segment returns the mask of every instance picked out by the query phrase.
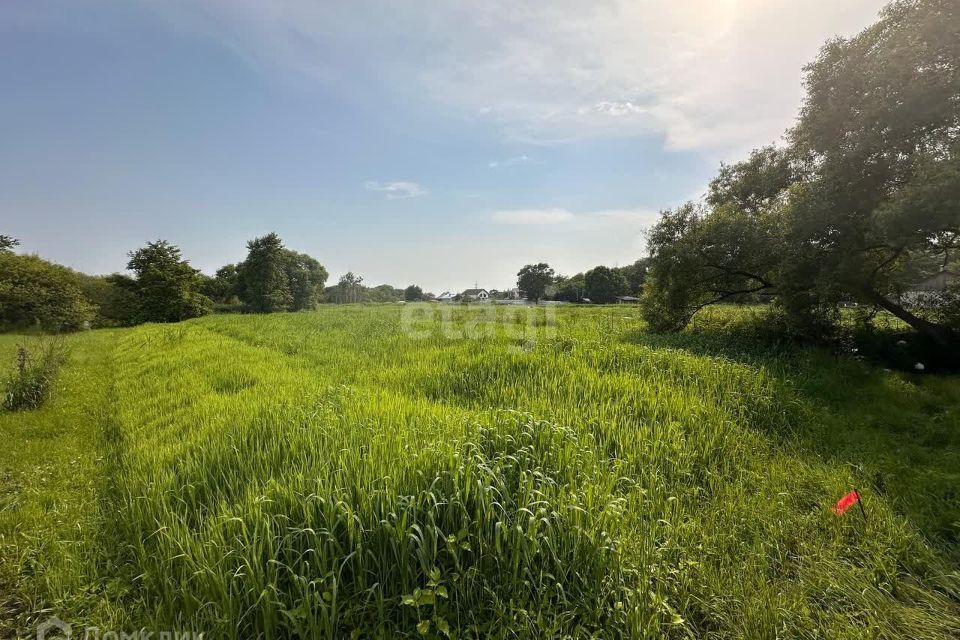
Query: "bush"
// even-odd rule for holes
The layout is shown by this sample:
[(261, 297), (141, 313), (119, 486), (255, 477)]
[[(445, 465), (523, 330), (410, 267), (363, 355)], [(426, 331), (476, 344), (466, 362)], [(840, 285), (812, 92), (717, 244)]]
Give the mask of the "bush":
[(66, 331), (84, 328), (94, 319), (94, 307), (85, 299), (80, 275), (69, 268), (46, 261), (34, 255), (17, 255), (10, 253), (0, 253), (0, 328), (7, 330), (28, 329), (34, 327), (47, 331)]
[(925, 309), (921, 307), (920, 312), (926, 311), (930, 317), (929, 319), (935, 323), (950, 327), (956, 330), (960, 330), (960, 283), (955, 283), (948, 286), (945, 290), (934, 293), (926, 300)]
[(11, 411), (35, 409), (41, 406), (49, 396), (53, 382), (65, 357), (65, 348), (61, 339), (56, 339), (40, 343), (33, 355), (24, 345), (18, 346), (16, 370), (7, 382), (3, 402), (4, 409)]

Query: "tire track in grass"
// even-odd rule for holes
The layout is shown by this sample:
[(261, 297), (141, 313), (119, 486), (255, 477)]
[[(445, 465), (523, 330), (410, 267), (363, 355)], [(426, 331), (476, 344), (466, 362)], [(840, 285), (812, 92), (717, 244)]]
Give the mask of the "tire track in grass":
[[(102, 413), (108, 410), (113, 350), (121, 331), (105, 330), (67, 336), (69, 355), (55, 383), (52, 396), (43, 407), (32, 411), (0, 412), (0, 436), (5, 441), (0, 453), (0, 637), (11, 637), (18, 632), (31, 634), (38, 623), (53, 614), (71, 622), (111, 620), (116, 614), (112, 595), (97, 573), (103, 564), (102, 533), (110, 516), (102, 509), (101, 495), (103, 472), (100, 429)], [(24, 339), (16, 336), (2, 336), (4, 342)]]

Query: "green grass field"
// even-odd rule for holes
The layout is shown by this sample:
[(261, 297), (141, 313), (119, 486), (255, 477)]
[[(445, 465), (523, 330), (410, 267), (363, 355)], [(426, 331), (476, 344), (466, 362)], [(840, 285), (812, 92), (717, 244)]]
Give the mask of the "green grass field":
[[(69, 356), (49, 403), (36, 411), (0, 414), (0, 621), (0, 634), (30, 636), (39, 622), (54, 614), (78, 627), (124, 630), (191, 630), (212, 638), (577, 637), (646, 638), (956, 638), (960, 631), (960, 378), (896, 373), (820, 352), (745, 343), (731, 327), (750, 313), (721, 308), (680, 336), (646, 334), (634, 307), (539, 309), (532, 318), (507, 308), (421, 306), (331, 306), (312, 313), (210, 317), (186, 323), (77, 334), (68, 338)], [(839, 519), (830, 512), (834, 501), (855, 487), (865, 495), (866, 519), (855, 508)], [(11, 369), (17, 336), (0, 336), (1, 361)]]

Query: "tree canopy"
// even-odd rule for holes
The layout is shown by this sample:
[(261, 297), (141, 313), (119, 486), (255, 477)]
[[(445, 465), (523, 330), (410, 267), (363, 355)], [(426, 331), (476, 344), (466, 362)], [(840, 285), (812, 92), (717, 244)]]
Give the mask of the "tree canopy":
[(618, 270), (603, 266), (599, 266), (586, 272), (584, 276), (585, 294), (593, 303), (608, 304), (614, 302), (617, 296), (624, 295), (628, 290), (628, 283), (623, 274)]
[(517, 283), (518, 287), (524, 296), (533, 301), (538, 301), (543, 297), (547, 287), (554, 282), (554, 270), (546, 263), (526, 264), (518, 273), (518, 279)]
[(643, 288), (647, 273), (649, 260), (642, 258), (635, 261), (634, 263), (617, 269), (625, 278), (627, 285), (627, 292), (633, 294), (639, 294)]
[(960, 8), (954, 0), (900, 0), (887, 7), (878, 22), (853, 38), (828, 41), (815, 61), (806, 67), (806, 96), (796, 125), (788, 132), (785, 145), (760, 148), (741, 163), (722, 167), (703, 206), (688, 204), (665, 213), (648, 235), (651, 264), (646, 294), (648, 318), (656, 328), (679, 328), (703, 305), (760, 293), (774, 296), (797, 332), (821, 335), (836, 323), (841, 304), (855, 302), (885, 309), (941, 345), (957, 345), (957, 327), (935, 322), (901, 303), (900, 295), (921, 278), (950, 265), (960, 244), (960, 37)]
[(581, 302), (586, 295), (585, 292), (586, 288), (584, 274), (580, 273), (570, 277), (557, 277), (556, 284), (557, 291), (554, 297), (555, 300), (567, 302)]
[(409, 285), (404, 291), (404, 300), (408, 302), (420, 301), (424, 300), (424, 293), (421, 287), (414, 285)]
[(235, 268), (235, 276), (227, 267), (216, 275), (225, 290), (235, 281), (235, 293), (250, 311), (264, 313), (283, 311), (295, 311), (313, 308), (318, 302), (328, 276), (326, 269), (316, 260), (308, 255), (287, 249), (276, 232), (248, 241), (248, 257)]
[(63, 331), (79, 329), (93, 321), (95, 309), (85, 298), (82, 288), (81, 275), (66, 267), (49, 262), (34, 255), (16, 255), (9, 251), (0, 251), (0, 327), (5, 330), (38, 327), (46, 331)]
[(364, 290), (362, 276), (357, 275), (352, 272), (348, 272), (339, 279), (338, 283), (333, 289), (331, 296), (334, 302), (343, 303), (353, 303), (362, 302)]
[(265, 236), (247, 242), (248, 253), (247, 258), (238, 267), (238, 296), (251, 311), (264, 313), (289, 310), (292, 305), (293, 297), (286, 271), (285, 247), (277, 234), (271, 233)]
[(207, 279), (203, 285), (203, 292), (216, 303), (221, 304), (228, 303), (239, 299), (239, 272), (238, 265), (234, 264), (227, 264), (217, 270), (212, 278)]
[(128, 269), (135, 274), (134, 288), (137, 300), (137, 321), (142, 322), (175, 322), (210, 313), (211, 301), (200, 292), (201, 282), (200, 272), (183, 259), (179, 248), (164, 240), (159, 240), (129, 253)]

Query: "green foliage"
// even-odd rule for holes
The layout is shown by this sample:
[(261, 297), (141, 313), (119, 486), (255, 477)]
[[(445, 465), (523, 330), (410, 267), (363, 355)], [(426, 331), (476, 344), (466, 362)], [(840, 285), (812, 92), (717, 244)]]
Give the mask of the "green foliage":
[(581, 273), (568, 278), (559, 276), (556, 280), (556, 292), (553, 297), (554, 300), (574, 303), (582, 301), (585, 296), (586, 287), (585, 282), (584, 275)]
[(139, 300), (136, 280), (123, 274), (112, 274), (108, 276), (96, 276), (82, 275), (82, 286), (85, 298), (96, 308), (96, 316), (93, 322), (94, 328), (132, 326), (139, 322)]
[(208, 297), (216, 303), (220, 304), (229, 303), (231, 300), (239, 298), (240, 283), (239, 278), (239, 270), (238, 265), (232, 264), (228, 264), (218, 269), (214, 277), (205, 281), (203, 285), (202, 292)]
[(724, 205), (709, 211), (688, 202), (677, 209), (663, 212), (660, 221), (648, 232), (648, 248), (651, 254), (651, 272), (644, 291), (644, 316), (654, 330), (679, 330), (702, 308), (723, 301), (733, 301), (772, 289), (779, 256), (778, 249), (782, 249), (776, 217), (764, 209), (754, 212), (731, 205)]
[(625, 277), (620, 271), (603, 266), (599, 266), (587, 272), (584, 277), (585, 294), (593, 303), (606, 304), (615, 302), (617, 296), (624, 295), (629, 291), (629, 286)]
[[(322, 312), (284, 316), (211, 317), (179, 327), (141, 327), (119, 337), (111, 413), (118, 434), (106, 444), (117, 500), (108, 509), (124, 562), (138, 578), (126, 604), (131, 627), (166, 628), (177, 623), (204, 629), (211, 637), (762, 637), (780, 632), (799, 637), (948, 637), (958, 628), (955, 578), (940, 555), (898, 515), (868, 477), (852, 472), (848, 459), (829, 459), (784, 441), (827, 420), (857, 423), (856, 412), (832, 419), (837, 381), (855, 379), (849, 368), (820, 363), (819, 397), (805, 397), (772, 363), (750, 364), (708, 354), (709, 335), (667, 348), (631, 343), (639, 327), (622, 309), (561, 309), (557, 333), (517, 351), (516, 337), (502, 325), (481, 341), (447, 336), (437, 323), (426, 340), (405, 336), (397, 308), (326, 307)], [(834, 518), (828, 506), (851, 485), (867, 494), (870, 521)], [(489, 308), (456, 308), (447, 334), (462, 336)], [(890, 474), (885, 491), (894, 497), (899, 479)]]
[(404, 300), (405, 291), (389, 285), (380, 285), (370, 288), (365, 287), (362, 289), (361, 300), (364, 302), (385, 303), (398, 302)]
[[(384, 284), (372, 287), (364, 286), (362, 276), (357, 275), (352, 272), (348, 272), (338, 280), (337, 284), (326, 288), (321, 300), (326, 303), (348, 304), (359, 303), (393, 303), (405, 300), (405, 290)], [(425, 299), (425, 295), (421, 291), (419, 300)]]
[(923, 306), (925, 312), (929, 313), (931, 320), (939, 324), (960, 328), (960, 283), (954, 283), (942, 291), (931, 294)]
[(293, 296), (287, 275), (285, 247), (277, 234), (271, 233), (265, 236), (247, 242), (248, 254), (244, 262), (238, 265), (239, 279), (239, 296), (250, 311), (261, 313), (266, 313), (289, 310), (293, 302)]
[(555, 274), (552, 268), (546, 263), (526, 264), (518, 273), (518, 278), (517, 285), (522, 294), (528, 299), (535, 301), (539, 301), (543, 297), (547, 287), (553, 283)]
[(947, 262), (960, 246), (960, 53), (960, 8), (951, 0), (904, 0), (890, 4), (876, 24), (852, 38), (831, 40), (806, 70), (806, 98), (796, 126), (789, 133), (786, 148), (761, 148), (743, 162), (721, 168), (707, 199), (710, 210), (669, 212), (651, 234), (651, 284), (646, 288), (653, 321), (659, 326), (676, 328), (704, 305), (745, 295), (774, 294), (795, 333), (819, 338), (835, 332), (842, 304), (853, 301), (887, 310), (944, 348), (960, 350), (957, 327), (910, 312), (898, 303), (898, 295)]
[(636, 261), (632, 264), (616, 269), (625, 277), (627, 284), (627, 293), (634, 294), (638, 294), (642, 293), (644, 284), (649, 266), (649, 260), (645, 258)]
[(308, 255), (296, 252), (285, 248), (282, 241), (275, 232), (248, 242), (248, 255), (244, 262), (236, 266), (235, 273), (228, 266), (218, 271), (217, 279), (221, 282), (215, 286), (223, 289), (224, 294), (237, 295), (250, 311), (262, 313), (311, 309), (318, 303), (329, 273), (318, 261)]
[(4, 387), (3, 408), (9, 411), (31, 410), (40, 407), (48, 398), (60, 367), (66, 355), (63, 339), (49, 339), (39, 342), (32, 353), (24, 344), (17, 347), (16, 368), (7, 380)]
[[(62, 336), (70, 357), (64, 363), (46, 403), (32, 411), (0, 412), (0, 433), (4, 439), (0, 452), (0, 638), (36, 638), (36, 623), (49, 618), (51, 608), (62, 618), (74, 623), (96, 619), (104, 629), (131, 629), (113, 597), (119, 588), (135, 583), (135, 576), (120, 572), (107, 579), (99, 573), (119, 549), (108, 522), (116, 516), (105, 511), (104, 490), (107, 483), (104, 439), (109, 413), (104, 409), (112, 389), (113, 348), (120, 331), (100, 330)], [(5, 378), (13, 366), (17, 346), (23, 343), (23, 336), (0, 335), (0, 376)], [(27, 349), (38, 358), (42, 349), (27, 342)]]
[(69, 331), (83, 328), (94, 319), (94, 307), (86, 300), (82, 287), (83, 281), (80, 275), (65, 267), (44, 260), (34, 255), (18, 255), (3, 250), (0, 254), (0, 326), (3, 330), (38, 328), (45, 331)]
[(420, 286), (413, 285), (409, 285), (404, 291), (404, 300), (408, 302), (412, 302), (421, 301), (425, 299), (424, 294)]
[[(128, 267), (135, 275), (135, 283), (119, 279), (114, 280), (120, 290), (129, 291), (131, 287), (135, 292), (137, 308), (136, 322), (177, 322), (209, 313), (212, 306), (211, 300), (200, 292), (202, 280), (199, 272), (183, 260), (179, 248), (164, 240), (158, 240), (130, 253)], [(118, 300), (118, 307), (124, 307), (131, 299)]]
[[(37, 484), (16, 510), (0, 509), (0, 526), (25, 535), (0, 538), (0, 566), (23, 566), (15, 593), (32, 608), (57, 611), (64, 619), (105, 628), (193, 628), (213, 637), (447, 637), (706, 637), (953, 638), (960, 624), (957, 565), (949, 551), (957, 533), (958, 390), (952, 378), (891, 375), (811, 350), (764, 352), (743, 337), (767, 327), (766, 308), (713, 308), (681, 335), (650, 335), (625, 307), (564, 307), (519, 349), (515, 308), (422, 306), (422, 335), (413, 336), (403, 322), (411, 307), (327, 306), (314, 313), (207, 317), (179, 325), (156, 325), (79, 336), (62, 379), (69, 382), (26, 428), (0, 414), (0, 426), (15, 438), (0, 459), (8, 465), (47, 428), (42, 451), (55, 451), (69, 473)], [(865, 493), (869, 518), (832, 516), (829, 506), (852, 486)], [(473, 327), (497, 313), (496, 331), (477, 337)], [(16, 473), (30, 473), (39, 456), (32, 450)], [(92, 405), (103, 435), (86, 432)]]
[(328, 276), (326, 269), (315, 259), (308, 255), (289, 250), (286, 251), (286, 272), (292, 296), (291, 310), (295, 311), (313, 309), (318, 302)]
[(770, 145), (752, 152), (747, 160), (733, 165), (722, 164), (717, 177), (711, 181), (706, 201), (713, 207), (731, 205), (750, 214), (758, 214), (781, 202), (785, 196), (785, 190), (800, 178), (797, 164), (791, 156), (789, 150)]
[(364, 289), (362, 276), (357, 275), (352, 272), (348, 272), (339, 279), (337, 286), (331, 288), (330, 295), (331, 302), (345, 304), (363, 302), (364, 298)]

